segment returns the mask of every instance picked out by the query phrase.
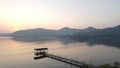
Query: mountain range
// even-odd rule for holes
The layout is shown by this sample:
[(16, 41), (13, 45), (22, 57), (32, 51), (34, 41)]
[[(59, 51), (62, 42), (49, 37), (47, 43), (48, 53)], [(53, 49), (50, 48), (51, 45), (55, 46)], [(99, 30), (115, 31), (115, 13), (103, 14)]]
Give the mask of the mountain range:
[[(40, 28), (32, 29), (22, 30), (16, 31), (12, 33), (9, 34), (9, 36), (13, 37), (14, 38), (64, 38), (79, 39), (84, 39), (99, 38), (107, 38), (105, 39), (112, 38), (120, 38), (120, 25), (117, 26), (108, 28), (101, 29), (97, 29), (93, 27), (89, 27), (84, 29), (75, 29), (67, 27), (65, 27), (59, 30), (46, 29)], [(8, 36), (8, 34), (6, 35)]]
[(59, 30), (53, 30), (40, 28), (34, 29), (22, 30), (11, 33), (10, 36), (14, 37), (15, 38), (33, 38), (34, 37), (41, 38), (50, 37), (48, 38), (55, 37), (61, 37), (70, 35), (71, 36), (84, 31), (89, 32), (95, 30), (95, 28), (91, 27), (89, 27), (85, 29), (75, 29), (67, 27), (65, 27)]
[(83, 38), (84, 39), (89, 39), (93, 38), (100, 39), (114, 39), (112, 38), (116, 39), (120, 39), (120, 25), (117, 26), (103, 29), (94, 29), (90, 31), (85, 32), (87, 31), (83, 30), (85, 31), (78, 33), (75, 35), (72, 36), (75, 37), (79, 39)]

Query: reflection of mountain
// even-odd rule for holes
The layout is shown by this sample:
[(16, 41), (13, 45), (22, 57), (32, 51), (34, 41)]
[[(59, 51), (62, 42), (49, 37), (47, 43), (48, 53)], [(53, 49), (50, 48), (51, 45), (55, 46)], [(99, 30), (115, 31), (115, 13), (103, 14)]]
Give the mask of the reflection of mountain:
[(54, 40), (55, 39), (45, 38), (38, 38), (40, 39), (32, 38), (12, 38), (12, 40), (24, 42), (45, 42)]
[(62, 43), (68, 45), (66, 44), (77, 43), (88, 43), (89, 46), (100, 45), (110, 46), (120, 48), (120, 39), (94, 39), (84, 40), (80, 40), (66, 39), (60, 39), (60, 40)]
[(115, 47), (120, 48), (120, 39), (90, 39), (92, 40), (88, 40), (87, 42), (89, 45), (93, 45), (97, 44), (98, 45), (99, 44), (107, 46), (111, 46)]

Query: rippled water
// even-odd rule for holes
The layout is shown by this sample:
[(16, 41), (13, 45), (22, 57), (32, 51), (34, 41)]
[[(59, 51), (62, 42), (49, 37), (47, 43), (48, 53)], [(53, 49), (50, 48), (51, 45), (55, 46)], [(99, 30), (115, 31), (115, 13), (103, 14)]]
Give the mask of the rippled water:
[(115, 61), (120, 61), (120, 49), (119, 44), (116, 46), (108, 44), (91, 44), (87, 42), (80, 42), (60, 40), (51, 40), (35, 42), (29, 42), (17, 41), (13, 40), (10, 38), (0, 38), (0, 68), (69, 68), (70, 66), (70, 65), (48, 58), (41, 59), (39, 60), (35, 60), (33, 59), (34, 55), (34, 48), (38, 48), (45, 47), (49, 48), (48, 53), (50, 53), (64, 57), (71, 58), (84, 62), (91, 64), (98, 65), (106, 63), (113, 63)]

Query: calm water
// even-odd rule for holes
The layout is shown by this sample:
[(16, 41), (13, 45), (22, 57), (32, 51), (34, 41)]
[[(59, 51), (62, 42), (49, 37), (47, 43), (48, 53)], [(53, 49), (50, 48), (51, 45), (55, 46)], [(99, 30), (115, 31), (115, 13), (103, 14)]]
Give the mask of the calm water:
[[(49, 48), (49, 50), (48, 52), (53, 54), (69, 58), (78, 59), (76, 60), (82, 61), (87, 63), (92, 64), (98, 65), (106, 63), (113, 63), (115, 61), (119, 61), (120, 59), (120, 48), (119, 43), (109, 42), (110, 43), (105, 42), (101, 42), (101, 44), (98, 40), (95, 44), (93, 44), (94, 42), (93, 41), (87, 42), (81, 42), (61, 40), (51, 40), (35, 42), (25, 42), (12, 40), (11, 38), (0, 38), (0, 68), (68, 68), (71, 66), (69, 65), (64, 63), (48, 58), (41, 59), (39, 60), (35, 60), (33, 59), (34, 55), (33, 50), (35, 48), (45, 47)], [(116, 46), (113, 45), (115, 44)]]

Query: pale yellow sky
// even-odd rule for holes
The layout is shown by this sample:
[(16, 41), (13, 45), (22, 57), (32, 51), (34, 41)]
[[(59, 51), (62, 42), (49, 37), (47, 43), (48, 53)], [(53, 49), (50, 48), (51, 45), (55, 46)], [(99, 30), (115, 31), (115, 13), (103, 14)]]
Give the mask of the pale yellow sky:
[(120, 23), (120, 7), (119, 9), (120, 4), (120, 0), (0, 0), (0, 33), (5, 32), (11, 32), (23, 29), (41, 28), (55, 29), (59, 29), (66, 26), (74, 28), (85, 28), (91, 26), (98, 28), (102, 28), (119, 25)]

